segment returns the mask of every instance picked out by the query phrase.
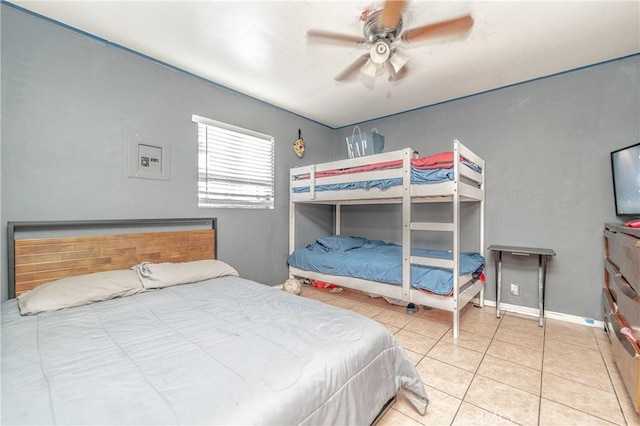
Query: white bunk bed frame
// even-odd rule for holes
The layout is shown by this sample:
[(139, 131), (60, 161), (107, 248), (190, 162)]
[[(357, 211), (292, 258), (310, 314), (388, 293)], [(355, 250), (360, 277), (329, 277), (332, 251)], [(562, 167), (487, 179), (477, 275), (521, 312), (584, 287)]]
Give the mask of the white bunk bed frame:
[[(460, 206), (462, 202), (480, 202), (479, 253), (484, 253), (485, 237), (485, 197), (484, 190), (485, 168), (484, 160), (458, 141), (453, 140), (453, 162), (454, 180), (431, 184), (411, 184), (411, 162), (414, 152), (411, 148), (385, 153), (356, 158), (294, 168), (290, 170), (290, 188), (289, 253), (295, 249), (295, 231), (296, 205), (313, 203), (335, 206), (335, 232), (338, 236), (341, 231), (341, 205), (384, 204), (402, 204), (402, 245), (403, 249), (402, 286), (365, 280), (356, 278), (331, 275), (289, 267), (290, 277), (314, 279), (399, 300), (449, 311), (453, 313), (453, 337), (457, 340), (459, 333), (459, 317), (461, 309), (477, 296), (480, 308), (484, 306), (484, 284), (479, 280), (475, 280), (469, 275), (459, 276), (460, 244)], [(410, 287), (410, 264), (453, 269), (453, 292), (451, 296), (442, 296), (428, 293)], [(453, 245), (453, 260), (448, 260), (411, 256), (411, 235), (412, 231), (439, 231), (452, 233)], [(449, 223), (433, 222), (412, 222), (411, 217), (411, 205), (415, 203), (430, 203), (435, 202), (451, 202), (453, 211), (453, 221)], [(315, 191), (317, 185), (391, 178), (402, 177), (402, 185), (381, 190), (377, 188), (330, 191)], [(402, 159), (402, 168), (363, 172), (327, 177), (315, 177), (316, 172), (362, 166)], [(480, 174), (460, 162), (462, 157), (482, 168)], [(296, 187), (309, 187), (309, 192), (294, 193)], [(296, 179), (301, 175), (309, 174), (309, 179)]]

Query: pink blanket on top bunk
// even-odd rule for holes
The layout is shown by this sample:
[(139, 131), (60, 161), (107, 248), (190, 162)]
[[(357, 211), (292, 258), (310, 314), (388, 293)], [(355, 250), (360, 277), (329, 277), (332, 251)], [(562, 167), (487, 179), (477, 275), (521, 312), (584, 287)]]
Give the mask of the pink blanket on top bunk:
[[(375, 163), (367, 165), (348, 168), (323, 171), (316, 172), (316, 177), (327, 177), (376, 170), (396, 169), (402, 167), (403, 160), (393, 160), (391, 161)], [(433, 155), (411, 160), (411, 164), (413, 168), (421, 170), (438, 169), (442, 168), (445, 169), (453, 167), (453, 152), (443, 152)], [(309, 175), (300, 175), (297, 179), (306, 179)]]

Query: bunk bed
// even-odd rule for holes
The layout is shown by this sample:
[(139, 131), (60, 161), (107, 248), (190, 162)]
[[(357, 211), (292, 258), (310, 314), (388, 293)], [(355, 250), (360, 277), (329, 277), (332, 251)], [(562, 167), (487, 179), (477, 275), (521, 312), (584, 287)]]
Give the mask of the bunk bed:
[[(484, 221), (485, 211), (485, 161), (456, 139), (452, 151), (420, 158), (412, 148), (362, 157), (294, 168), (290, 170), (289, 273), (292, 278), (319, 280), (408, 303), (446, 310), (453, 313), (453, 335), (457, 340), (459, 333), (459, 316), (462, 308), (473, 299), (483, 308), (484, 290), (482, 268), (476, 268), (471, 272), (461, 266), (467, 253), (461, 250), (460, 234), (461, 230), (461, 203), (468, 202), (479, 203), (478, 253), (483, 253), (485, 237)], [(296, 257), (303, 248), (296, 250), (296, 225), (297, 206), (303, 204), (321, 204), (334, 206), (335, 234), (340, 237), (342, 224), (341, 207), (345, 205), (382, 204), (402, 204), (402, 245), (393, 249), (400, 250), (401, 283), (368, 279), (366, 275), (334, 273), (335, 268), (322, 272), (296, 261)], [(412, 247), (412, 233), (424, 231), (450, 232), (452, 241), (450, 253), (429, 258), (429, 253)], [(449, 202), (452, 209), (452, 222), (412, 222), (412, 204)], [(428, 291), (415, 285), (416, 268), (434, 268), (440, 271), (450, 271), (451, 290)], [(325, 240), (319, 240), (315, 243), (322, 245)], [(349, 246), (342, 254), (349, 253)]]

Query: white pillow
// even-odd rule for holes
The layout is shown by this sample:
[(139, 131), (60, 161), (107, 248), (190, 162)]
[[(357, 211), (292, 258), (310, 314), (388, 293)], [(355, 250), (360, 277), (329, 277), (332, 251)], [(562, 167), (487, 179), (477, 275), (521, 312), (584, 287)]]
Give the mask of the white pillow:
[(137, 272), (141, 282), (145, 288), (161, 288), (174, 285), (192, 283), (209, 279), (227, 276), (239, 276), (238, 272), (232, 267), (224, 262), (217, 260), (209, 259), (211, 260), (204, 260), (180, 263), (162, 263), (156, 264), (145, 262), (139, 264), (131, 267)]
[(115, 270), (65, 278), (39, 286), (17, 297), (21, 315), (30, 315), (67, 308), (134, 294), (144, 290), (136, 272), (129, 270)]

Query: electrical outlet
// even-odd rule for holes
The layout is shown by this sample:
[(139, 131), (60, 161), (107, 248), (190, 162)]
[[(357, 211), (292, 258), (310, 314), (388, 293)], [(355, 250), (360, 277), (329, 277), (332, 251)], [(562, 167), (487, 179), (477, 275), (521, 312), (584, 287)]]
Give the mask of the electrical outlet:
[(510, 287), (510, 291), (511, 295), (515, 296), (519, 296), (519, 284), (513, 283), (511, 283)]

